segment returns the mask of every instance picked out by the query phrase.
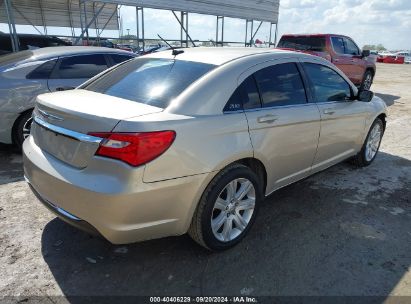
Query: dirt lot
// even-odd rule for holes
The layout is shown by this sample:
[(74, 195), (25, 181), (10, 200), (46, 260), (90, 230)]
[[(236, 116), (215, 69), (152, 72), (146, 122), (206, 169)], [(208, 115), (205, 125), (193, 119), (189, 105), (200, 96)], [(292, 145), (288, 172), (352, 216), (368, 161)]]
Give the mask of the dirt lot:
[(298, 295), (375, 295), (384, 297), (390, 295), (411, 295), (411, 66), (378, 65), (378, 73), (373, 90), (387, 101), (390, 116), (381, 152), (372, 166), (358, 170), (345, 162), (315, 176), (281, 190), (267, 199), (249, 236), (236, 248), (220, 254), (209, 254), (185, 236), (170, 238), (125, 246), (114, 246), (75, 229), (57, 219), (38, 203), (23, 180), (21, 157), (6, 146), (0, 147), (0, 296), (27, 296), (126, 295)]

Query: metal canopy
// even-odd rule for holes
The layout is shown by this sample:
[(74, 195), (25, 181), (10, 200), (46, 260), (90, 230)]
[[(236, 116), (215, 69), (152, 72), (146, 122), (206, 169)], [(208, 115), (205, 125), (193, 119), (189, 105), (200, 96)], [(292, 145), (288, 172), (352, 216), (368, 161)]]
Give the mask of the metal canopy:
[[(104, 5), (103, 8), (94, 22), (88, 28), (104, 28), (110, 30), (118, 30), (117, 3), (101, 3), (97, 2), (93, 3), (89, 2), (80, 6), (80, 0), (11, 0), (10, 2), (14, 15), (14, 23), (21, 25), (30, 25), (45, 28), (50, 26), (55, 27), (66, 27), (70, 28), (79, 26), (82, 22), (80, 18), (85, 15), (92, 16)], [(0, 1), (0, 23), (9, 23), (8, 17), (6, 12), (5, 1)]]
[[(195, 0), (98, 0), (101, 2), (123, 5), (159, 9), (171, 10), (219, 16), (236, 18), (274, 23), (278, 23), (279, 7), (279, 0)], [(83, 0), (86, 1), (93, 1), (91, 0)]]

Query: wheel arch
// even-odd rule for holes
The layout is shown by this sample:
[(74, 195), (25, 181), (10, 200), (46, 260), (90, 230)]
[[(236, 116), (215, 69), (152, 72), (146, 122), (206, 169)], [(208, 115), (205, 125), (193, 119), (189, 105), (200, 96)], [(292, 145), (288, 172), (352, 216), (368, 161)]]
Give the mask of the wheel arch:
[(29, 108), (19, 113), (19, 115), (15, 120), (11, 129), (11, 137), (13, 144), (16, 144), (15, 134), (17, 126), (17, 125), (22, 117), (26, 114), (33, 111), (35, 109), (33, 108)]
[(385, 131), (387, 122), (386, 121), (387, 115), (384, 113), (379, 114), (376, 118), (376, 119), (378, 118), (382, 120), (384, 128), (384, 132)]
[(375, 69), (376, 68), (371, 67), (367, 67), (365, 72), (370, 71), (371, 71), (371, 72), (374, 78), (376, 72)]

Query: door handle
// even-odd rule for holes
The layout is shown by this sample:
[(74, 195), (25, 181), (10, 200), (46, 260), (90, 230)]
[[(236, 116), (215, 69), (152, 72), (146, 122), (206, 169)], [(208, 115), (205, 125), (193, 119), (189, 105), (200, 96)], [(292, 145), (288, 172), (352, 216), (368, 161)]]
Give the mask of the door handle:
[(70, 87), (68, 86), (66, 87), (58, 87), (57, 86), (56, 91), (61, 91), (70, 90), (74, 89), (74, 87)]
[(270, 114), (266, 114), (268, 115), (262, 116), (257, 118), (257, 122), (260, 123), (271, 123), (275, 122), (278, 118), (278, 116)]
[(332, 109), (326, 109), (322, 112), (325, 114), (328, 115), (332, 115), (336, 112)]

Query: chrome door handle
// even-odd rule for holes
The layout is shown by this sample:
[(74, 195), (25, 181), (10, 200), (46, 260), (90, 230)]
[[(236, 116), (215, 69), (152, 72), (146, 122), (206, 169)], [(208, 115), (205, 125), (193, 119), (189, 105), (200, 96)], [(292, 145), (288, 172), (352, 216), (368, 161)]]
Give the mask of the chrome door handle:
[(325, 109), (323, 112), (324, 114), (331, 115), (335, 113), (335, 111), (331, 109)]
[(279, 117), (274, 115), (268, 114), (264, 116), (262, 116), (257, 118), (257, 122), (260, 123), (271, 123), (275, 122), (278, 118)]

